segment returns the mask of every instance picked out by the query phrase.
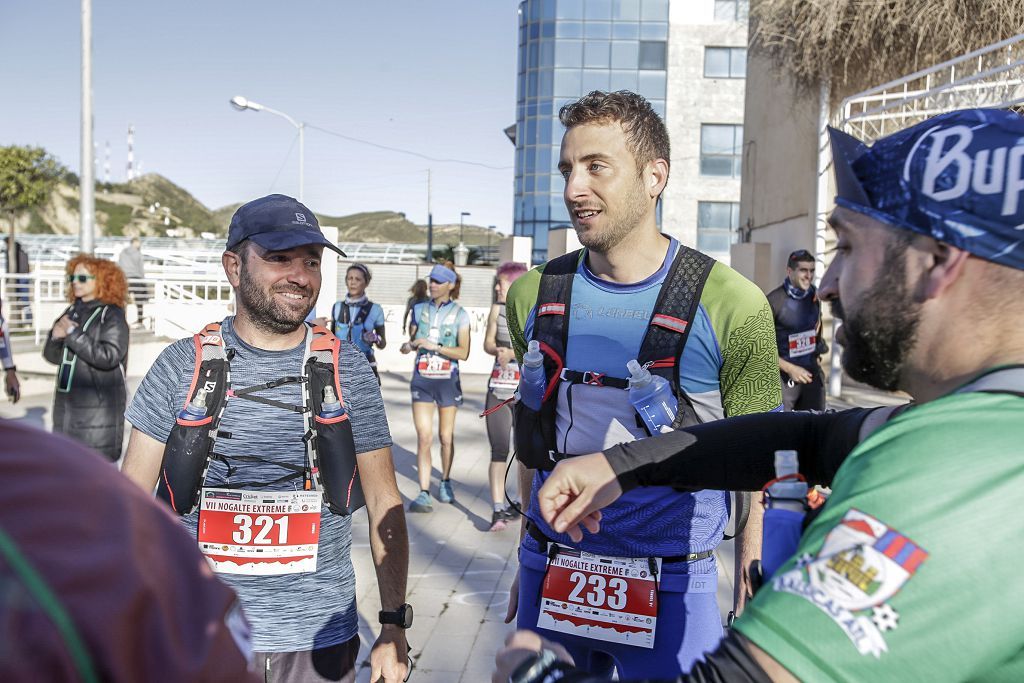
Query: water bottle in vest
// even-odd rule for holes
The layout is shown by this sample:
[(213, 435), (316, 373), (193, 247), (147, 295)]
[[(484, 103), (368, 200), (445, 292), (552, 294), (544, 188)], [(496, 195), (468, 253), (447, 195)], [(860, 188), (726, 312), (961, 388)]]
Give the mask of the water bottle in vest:
[(646, 368), (640, 365), (637, 360), (629, 360), (626, 366), (630, 373), (629, 384), (629, 400), (642, 419), (651, 435), (670, 431), (678, 408), (678, 403), (670, 384), (665, 378), (653, 374)]
[(344, 414), (344, 409), (335, 394), (333, 387), (325, 386), (323, 392), (323, 400), (321, 406), (320, 417), (326, 419), (338, 417)]
[[(804, 481), (794, 478), (774, 482), (766, 491), (763, 524), (762, 566), (763, 576), (767, 580), (797, 551), (802, 530), (802, 523), (807, 510), (807, 500), (808, 484)], [(792, 450), (780, 450), (775, 452), (775, 466), (776, 478), (798, 474), (798, 463), (797, 452)]]
[(523, 363), (520, 369), (519, 399), (530, 409), (536, 411), (540, 410), (547, 384), (543, 363), (543, 355), (540, 350), (538, 341), (533, 340), (528, 343), (528, 349), (523, 358)]
[(203, 420), (207, 415), (206, 397), (207, 393), (206, 388), (199, 388), (196, 393), (195, 397), (180, 412), (178, 416), (180, 420), (194, 421)]

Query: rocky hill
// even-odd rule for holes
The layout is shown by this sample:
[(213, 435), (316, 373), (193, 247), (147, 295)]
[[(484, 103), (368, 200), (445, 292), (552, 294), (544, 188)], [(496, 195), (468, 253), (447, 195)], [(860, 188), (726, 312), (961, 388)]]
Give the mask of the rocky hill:
[[(206, 207), (188, 192), (163, 176), (151, 173), (122, 184), (98, 184), (95, 198), (97, 231), (104, 235), (131, 235), (195, 237), (206, 233), (224, 237), (232, 215), (240, 204), (233, 204), (213, 210)], [(338, 227), (340, 242), (385, 242), (418, 244), (426, 242), (426, 226), (414, 224), (402, 213), (390, 211), (376, 211), (337, 217), (316, 213), (321, 225)], [(72, 234), (77, 232), (79, 223), (79, 194), (77, 186), (62, 181), (52, 193), (49, 201), (41, 207), (21, 214), (16, 219), (18, 232)], [(434, 245), (455, 244), (459, 238), (459, 224), (434, 225)], [(483, 245), (498, 238), (485, 228), (466, 224), (464, 230), (466, 244)]]

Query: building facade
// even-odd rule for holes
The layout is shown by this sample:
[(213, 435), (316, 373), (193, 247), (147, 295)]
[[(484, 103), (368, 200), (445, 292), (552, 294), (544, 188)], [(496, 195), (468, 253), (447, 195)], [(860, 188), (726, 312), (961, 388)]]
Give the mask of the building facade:
[(519, 6), (519, 42), (516, 125), (514, 235), (533, 238), (533, 262), (547, 259), (548, 232), (571, 225), (562, 196), (564, 182), (557, 169), (562, 127), (558, 119), (558, 108), (593, 90), (631, 90), (644, 96), (667, 122), (672, 140), (671, 177), (659, 215), (662, 230), (725, 261), (738, 224), (748, 0), (525, 0)]

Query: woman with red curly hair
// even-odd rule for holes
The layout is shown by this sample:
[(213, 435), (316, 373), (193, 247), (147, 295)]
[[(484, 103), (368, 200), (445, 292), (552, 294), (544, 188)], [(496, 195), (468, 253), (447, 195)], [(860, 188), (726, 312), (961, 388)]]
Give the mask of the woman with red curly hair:
[(112, 461), (117, 461), (121, 455), (126, 395), (125, 373), (129, 340), (129, 330), (124, 311), (128, 293), (126, 277), (117, 265), (107, 260), (81, 254), (68, 261), (66, 268), (70, 305), (54, 324), (43, 350), (44, 359), (59, 366), (53, 410), (53, 430), (63, 433), (98, 451)]

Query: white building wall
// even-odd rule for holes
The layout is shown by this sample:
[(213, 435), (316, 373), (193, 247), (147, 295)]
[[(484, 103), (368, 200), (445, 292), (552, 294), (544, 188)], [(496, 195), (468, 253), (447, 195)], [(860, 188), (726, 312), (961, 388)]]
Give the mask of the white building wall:
[[(701, 124), (743, 124), (745, 78), (716, 79), (704, 77), (704, 47), (747, 47), (747, 22), (715, 21), (714, 16), (714, 0), (673, 0), (670, 5), (666, 115), (672, 146), (670, 179), (664, 197), (662, 220), (663, 230), (690, 246), (697, 246), (697, 213), (698, 201), (740, 202), (740, 178), (700, 176), (700, 152)], [(729, 264), (729, 253), (709, 252), (716, 258)]]

